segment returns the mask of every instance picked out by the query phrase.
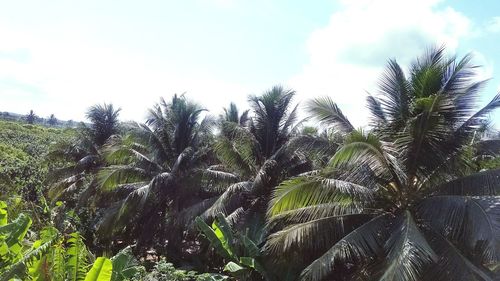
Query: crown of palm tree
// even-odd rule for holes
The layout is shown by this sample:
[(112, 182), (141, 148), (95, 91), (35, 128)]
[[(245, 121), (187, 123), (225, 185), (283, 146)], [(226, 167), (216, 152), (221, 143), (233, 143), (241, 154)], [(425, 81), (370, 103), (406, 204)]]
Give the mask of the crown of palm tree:
[(91, 122), (90, 127), (85, 126), (83, 123), (75, 138), (68, 142), (58, 143), (49, 153), (47, 157), (47, 161), (57, 160), (61, 160), (71, 163), (69, 166), (53, 171), (48, 183), (50, 183), (49, 196), (53, 201), (59, 198), (68, 198), (75, 193), (81, 195), (78, 200), (81, 205), (90, 195), (95, 192), (95, 185), (92, 178), (103, 163), (100, 151), (103, 145), (110, 137), (118, 132), (118, 118), (120, 109), (115, 109), (112, 104), (105, 104), (91, 106), (87, 112), (87, 117)]
[(309, 105), (310, 111), (325, 125), (333, 126), (346, 134), (345, 143), (333, 156), (325, 169), (318, 174), (295, 178), (284, 182), (275, 190), (268, 214), (270, 221), (269, 227), (275, 232), (269, 238), (265, 248), (272, 254), (292, 253), (300, 248), (305, 253), (302, 262), (308, 264), (301, 274), (301, 280), (323, 280), (328, 277), (337, 276), (339, 280), (455, 280), (494, 280), (486, 266), (500, 262), (500, 244), (500, 170), (493, 170), (467, 176), (471, 171), (464, 151), (473, 135), (489, 112), (500, 106), (500, 95), (495, 96), (493, 100), (479, 111), (475, 111), (475, 100), (484, 81), (474, 80), (475, 74), (470, 55), (460, 60), (445, 57), (443, 48), (431, 50), (414, 62), (407, 76), (395, 61), (390, 61), (380, 83), (380, 95), (368, 97), (372, 129), (369, 133), (355, 129), (333, 101), (328, 98), (314, 100)]
[[(170, 103), (163, 99), (150, 110), (146, 124), (140, 125), (129, 135), (113, 139), (107, 145), (105, 150), (106, 160), (110, 165), (99, 172), (101, 190), (109, 192), (113, 203), (100, 223), (100, 234), (104, 239), (121, 234), (123, 238), (137, 239), (139, 246), (153, 246), (156, 242), (162, 246), (167, 239), (171, 245), (174, 235), (183, 236), (178, 232), (165, 228), (165, 222), (170, 221), (170, 228), (178, 219), (176, 213), (186, 207), (199, 202), (202, 191), (200, 183), (201, 175), (209, 148), (208, 143), (213, 122), (210, 118), (201, 118), (200, 114), (205, 110), (188, 100), (183, 96), (174, 95)], [(153, 225), (154, 230), (141, 228), (143, 224)]]
[(116, 134), (118, 130), (118, 116), (121, 109), (115, 109), (113, 105), (104, 103), (91, 106), (87, 111), (86, 114), (87, 119), (91, 121), (90, 128), (90, 132), (93, 138), (93, 140), (98, 146), (102, 146), (110, 136)]
[[(201, 216), (206, 219), (213, 218), (220, 213), (227, 215), (230, 222), (239, 224), (240, 227), (252, 232), (251, 237), (257, 241), (261, 241), (264, 234), (263, 227), (267, 205), (272, 188), (287, 176), (296, 175), (311, 168), (311, 164), (299, 147), (294, 135), (297, 126), (296, 117), (297, 106), (292, 107), (291, 101), (295, 93), (280, 86), (276, 86), (259, 96), (252, 96), (248, 99), (252, 108), (250, 120), (242, 125), (241, 119), (237, 122), (238, 111), (235, 105), (226, 110), (225, 118), (220, 122), (220, 132), (215, 147), (215, 151), (222, 164), (205, 171), (205, 177), (218, 180), (219, 188), (223, 192)], [(225, 180), (226, 185), (221, 185), (221, 179)]]

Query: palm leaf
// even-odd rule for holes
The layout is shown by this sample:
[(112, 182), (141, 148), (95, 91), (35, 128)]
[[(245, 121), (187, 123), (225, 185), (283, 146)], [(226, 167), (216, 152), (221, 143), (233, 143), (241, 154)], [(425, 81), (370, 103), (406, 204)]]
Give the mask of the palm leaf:
[(101, 169), (97, 176), (101, 189), (105, 191), (110, 191), (116, 188), (121, 184), (128, 183), (132, 183), (146, 180), (150, 179), (149, 172), (141, 168), (130, 165), (113, 165)]
[(301, 274), (301, 280), (308, 280), (319, 281), (330, 275), (335, 269), (334, 265), (338, 262), (349, 262), (360, 265), (375, 258), (383, 253), (383, 242), (388, 238), (387, 224), (391, 219), (391, 215), (387, 214), (383, 214), (378, 216), (363, 224), (346, 235), (332, 246), (332, 247), (303, 270)]
[(281, 213), (299, 208), (320, 204), (335, 202), (347, 206), (357, 203), (362, 203), (373, 200), (373, 191), (369, 188), (346, 181), (341, 180), (317, 177), (299, 177), (281, 183), (274, 191), (267, 216), (272, 217)]
[[(384, 73), (382, 77), (379, 81), (379, 89), (380, 94), (383, 98), (378, 99), (374, 98), (368, 98), (368, 105), (374, 119), (382, 121), (387, 120), (395, 125), (399, 125), (409, 116), (409, 108), (411, 96), (409, 90), (409, 84), (405, 76), (404, 72), (395, 60), (390, 60), (387, 65)], [(382, 126), (385, 124), (378, 123)]]
[(388, 249), (387, 260), (387, 264), (384, 273), (380, 279), (386, 281), (407, 280), (418, 281), (424, 272), (426, 267), (437, 259), (437, 256), (414, 221), (410, 212), (406, 211), (398, 220), (397, 224), (394, 227), (389, 239), (386, 243), (385, 248)]
[(449, 280), (464, 281), (492, 281), (497, 279), (493, 277), (493, 274), (486, 269), (471, 262), (459, 249), (443, 236), (435, 232), (428, 233), (430, 237), (428, 240), (435, 252), (438, 254), (439, 258), (434, 266), (429, 270), (426, 273), (422, 278), (422, 280), (428, 280), (445, 281)]
[[(215, 217), (218, 213), (226, 214), (230, 211), (237, 208), (230, 208), (231, 202), (234, 197), (239, 196), (249, 191), (252, 185), (252, 182), (241, 182), (230, 185), (222, 195), (214, 202), (212, 206), (203, 213), (202, 217), (207, 218), (211, 218)], [(238, 203), (238, 207), (241, 205)]]
[(319, 121), (319, 122), (328, 126), (334, 126), (334, 128), (339, 130), (344, 133), (348, 133), (353, 132), (354, 128), (348, 119), (344, 115), (336, 103), (333, 102), (330, 97), (322, 97), (310, 101), (305, 105), (310, 114)]
[(496, 263), (500, 261), (500, 257), (498, 249), (500, 248), (500, 240), (497, 234), (500, 232), (500, 197), (473, 197), (465, 196), (446, 195), (442, 196), (434, 196), (423, 200), (417, 207), (417, 215), (427, 224), (431, 226), (438, 232), (445, 237), (453, 241), (457, 241), (462, 246), (475, 255), (477, 259), (484, 263)]
[(350, 215), (328, 216), (292, 225), (269, 236), (264, 247), (265, 251), (275, 254), (285, 254), (295, 250), (310, 251), (320, 251), (328, 248), (347, 234), (370, 219), (372, 216), (365, 214), (348, 214)]
[(226, 184), (231, 184), (236, 182), (240, 179), (239, 178), (238, 176), (232, 173), (213, 169), (208, 168), (210, 169), (207, 169), (203, 170), (203, 180), (217, 185), (217, 186), (222, 187)]
[(476, 196), (485, 196), (500, 195), (500, 169), (493, 170), (488, 170), (463, 177), (450, 181), (438, 187), (434, 190), (430, 190), (431, 193), (443, 195), (453, 195)]
[(371, 113), (372, 117), (371, 124), (375, 127), (383, 125), (387, 120), (384, 111), (382, 107), (381, 101), (370, 95), (367, 98), (368, 107)]
[(330, 203), (325, 203), (313, 205), (280, 212), (279, 214), (273, 215), (268, 219), (268, 228), (273, 229), (282, 225), (289, 225), (312, 220), (319, 219), (324, 217), (345, 215), (352, 214), (359, 214), (363, 213), (363, 209), (360, 204), (354, 203), (350, 204), (344, 203), (332, 202)]

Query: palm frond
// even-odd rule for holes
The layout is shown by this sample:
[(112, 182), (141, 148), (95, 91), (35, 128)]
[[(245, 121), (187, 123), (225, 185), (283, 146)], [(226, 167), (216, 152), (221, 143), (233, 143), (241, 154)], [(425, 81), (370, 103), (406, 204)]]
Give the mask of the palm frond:
[[(129, 143), (114, 143), (106, 147), (104, 151), (105, 153), (105, 158), (107, 162), (112, 165), (125, 165), (134, 163), (139, 166), (144, 167), (150, 170), (154, 170), (161, 171), (162, 167), (152, 159), (151, 159), (146, 155), (147, 151), (140, 151), (137, 148), (143, 147), (143, 145), (135, 142)], [(143, 148), (142, 150), (147, 150)]]
[(288, 127), (292, 125), (296, 119), (296, 115), (294, 109), (290, 114), (289, 110), (293, 98), (296, 93), (292, 90), (285, 89), (281, 86), (274, 86), (273, 88), (259, 96), (250, 96), (249, 101), (253, 111), (254, 115), (250, 124), (250, 130), (257, 140), (263, 157), (267, 158), (274, 154), (288, 138), (291, 132)]
[(329, 127), (332, 127), (344, 133), (349, 133), (355, 130), (353, 126), (337, 105), (330, 97), (322, 97), (310, 101), (305, 105), (310, 114), (322, 124)]
[(213, 190), (220, 191), (220, 189), (224, 189), (228, 185), (238, 182), (240, 178), (236, 175), (232, 173), (213, 169), (208, 168), (210, 169), (207, 169), (203, 170), (203, 181), (208, 183), (210, 190)]
[(228, 108), (223, 108), (224, 114), (224, 120), (230, 122), (236, 123), (239, 124), (239, 112), (237, 107), (235, 103), (231, 102)]
[[(409, 115), (411, 94), (410, 93), (409, 84), (405, 76), (404, 72), (395, 60), (390, 60), (382, 77), (379, 81), (379, 90), (381, 97), (380, 99), (376, 98), (369, 98), (368, 105), (372, 115), (377, 120), (388, 120), (396, 128), (402, 124)], [(384, 123), (379, 125), (384, 126)]]
[(252, 182), (240, 182), (230, 185), (224, 193), (214, 202), (212, 206), (205, 211), (202, 216), (204, 218), (212, 218), (216, 216), (216, 215), (220, 213), (224, 214), (228, 214), (228, 209), (237, 209), (239, 206), (235, 208), (230, 208), (231, 202), (234, 196), (240, 196), (245, 193), (249, 191), (252, 185)]
[(319, 281), (330, 275), (335, 269), (334, 265), (338, 262), (350, 262), (359, 266), (371, 260), (384, 253), (383, 245), (388, 236), (388, 223), (393, 220), (390, 214), (384, 214), (378, 216), (363, 224), (346, 235), (336, 243), (322, 255), (304, 269), (301, 274), (301, 280)]
[(447, 64), (449, 64), (445, 57), (444, 50), (445, 52), (444, 45), (439, 48), (431, 48), (422, 56), (418, 58), (411, 64), (410, 71), (411, 90), (415, 98), (423, 98), (436, 93), (441, 89), (442, 83), (441, 79), (446, 69)]
[(287, 211), (319, 204), (331, 203), (335, 202), (347, 206), (354, 204), (366, 204), (373, 200), (374, 191), (366, 187), (350, 182), (341, 180), (317, 177), (299, 177), (281, 183), (274, 191), (268, 212), (269, 217), (275, 216)]
[(53, 201), (55, 201), (65, 193), (71, 193), (76, 191), (80, 191), (80, 190), (84, 184), (85, 180), (85, 176), (82, 174), (77, 174), (66, 178), (65, 178), (53, 184), (49, 188), (48, 193), (48, 197)]
[(103, 168), (99, 171), (97, 176), (99, 184), (102, 190), (106, 191), (110, 191), (116, 188), (121, 184), (128, 183), (132, 183), (146, 180), (150, 179), (149, 173), (145, 170), (141, 168), (136, 167), (127, 165), (114, 165)]
[(255, 167), (260, 161), (261, 156), (260, 155), (258, 142), (252, 134), (246, 129), (239, 126), (239, 125), (227, 123), (223, 123), (221, 127), (221, 134), (216, 143), (214, 149), (218, 157), (223, 164), (228, 167), (233, 167), (242, 174), (247, 175), (255, 173)]
[(348, 137), (345, 144), (334, 154), (330, 161), (329, 166), (347, 168), (356, 173), (363, 172), (364, 167), (367, 167), (378, 177), (387, 181), (395, 181), (400, 183), (405, 181), (406, 177), (395, 156), (395, 149), (379, 140), (376, 136), (370, 133), (366, 135), (360, 131), (353, 131)]
[(172, 167), (171, 173), (174, 174), (178, 173), (191, 159), (194, 153), (194, 151), (192, 147), (186, 147), (177, 157), (173, 166)]
[(298, 103), (286, 117), (286, 119), (282, 120), (280, 125), (281, 129), (281, 136), (284, 140), (288, 138), (288, 134), (293, 131), (293, 126), (297, 123), (298, 115), (298, 105), (299, 107)]
[(497, 234), (500, 232), (500, 197), (496, 196), (486, 197), (473, 197), (465, 196), (446, 195), (442, 196), (435, 196), (424, 199), (417, 207), (417, 216), (446, 238), (455, 241), (472, 253), (483, 263), (495, 263), (500, 261), (500, 255), (498, 250), (500, 247), (500, 240)]
[(305, 154), (309, 156), (315, 155), (319, 156), (330, 155), (334, 154), (339, 146), (339, 144), (332, 141), (325, 137), (319, 136), (304, 135), (300, 135), (291, 138), (283, 147), (284, 152), (292, 154), (296, 152), (300, 152)]
[(449, 280), (464, 281), (490, 281), (497, 280), (493, 275), (493, 274), (486, 269), (473, 263), (454, 245), (447, 239), (438, 233), (430, 231), (428, 240), (434, 250), (439, 257), (435, 264), (430, 268), (422, 278), (422, 280), (428, 280), (445, 281)]
[(151, 151), (155, 156), (154, 161), (161, 164), (166, 162), (172, 157), (174, 153), (171, 146), (172, 144), (170, 133), (162, 130), (157, 130), (155, 131), (143, 123), (140, 127), (142, 129), (138, 132), (138, 136), (144, 139), (148, 145), (148, 146)]
[(285, 211), (273, 216), (268, 219), (268, 228), (272, 230), (278, 228), (282, 225), (287, 225), (296, 224), (301, 222), (314, 220), (330, 216), (338, 216), (352, 214), (368, 213), (358, 204), (354, 203), (350, 204), (333, 202), (331, 203), (326, 203), (303, 207)]
[(215, 197), (208, 198), (200, 201), (186, 208), (183, 208), (178, 214), (176, 219), (180, 225), (189, 225), (191, 229), (194, 218), (201, 215), (202, 214), (215, 203), (218, 198), (218, 196), (213, 196)]
[(488, 170), (463, 177), (447, 182), (435, 188), (430, 190), (431, 194), (444, 195), (452, 195), (475, 196), (487, 196), (500, 195), (500, 169), (496, 169), (494, 170)]
[(389, 238), (384, 247), (388, 250), (387, 259), (387, 264), (383, 274), (380, 280), (395, 280), (414, 281), (421, 280), (420, 278), (425, 271), (427, 266), (437, 260), (437, 256), (415, 222), (410, 212), (406, 211), (404, 214), (400, 215), (398, 222), (394, 225)]
[(461, 144), (456, 142), (452, 137), (453, 133), (453, 129), (450, 125), (450, 121), (444, 118), (445, 115), (454, 111), (453, 101), (451, 97), (446, 95), (432, 95), (424, 98), (417, 99), (414, 103), (415, 118), (408, 122), (405, 130), (400, 133), (396, 143), (397, 149), (402, 152), (405, 166), (409, 179), (413, 178), (417, 175), (425, 175), (430, 173), (438, 167), (447, 162), (451, 156), (461, 149)]
[(387, 122), (386, 117), (384, 111), (382, 107), (381, 101), (370, 95), (367, 98), (368, 109), (370, 110), (372, 117), (370, 121), (372, 125), (372, 126), (376, 127), (381, 126), (386, 122)]
[(151, 194), (151, 189), (150, 185), (146, 185), (139, 188), (130, 193), (118, 206), (113, 208), (109, 210), (109, 214), (107, 216), (102, 222), (100, 227), (102, 231), (107, 230), (110, 232), (105, 234), (110, 236), (113, 232), (113, 230), (119, 230), (126, 226), (132, 220), (140, 213), (140, 211), (145, 205), (149, 198)]
[(486, 115), (500, 107), (500, 93), (498, 93), (489, 103), (474, 114), (470, 117), (458, 127), (455, 131), (455, 137), (465, 133), (470, 133), (478, 129), (480, 125), (484, 122)]
[(321, 217), (316, 219), (294, 224), (270, 235), (267, 240), (263, 250), (274, 254), (283, 255), (296, 250), (307, 251), (311, 251), (315, 252), (327, 249), (347, 234), (372, 218), (372, 216), (367, 214), (349, 214), (347, 215), (329, 216)]

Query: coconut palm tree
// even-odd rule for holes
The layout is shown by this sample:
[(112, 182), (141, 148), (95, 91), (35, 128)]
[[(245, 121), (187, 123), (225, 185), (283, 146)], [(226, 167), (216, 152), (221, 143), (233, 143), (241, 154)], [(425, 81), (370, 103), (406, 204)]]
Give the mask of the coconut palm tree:
[(31, 111), (26, 115), (25, 119), (26, 117), (26, 122), (29, 124), (34, 124), (36, 121), (38, 117), (34, 112), (33, 110), (29, 110)]
[(484, 107), (475, 112), (475, 101), (484, 82), (475, 80), (475, 68), (471, 63), (470, 54), (460, 60), (445, 57), (443, 48), (430, 50), (412, 63), (407, 74), (393, 59), (389, 62), (380, 84), (378, 96), (368, 96), (368, 105), (371, 115), (371, 131), (356, 130), (346, 117), (330, 98), (312, 100), (308, 106), (312, 114), (323, 124), (343, 131), (346, 136), (345, 144), (331, 157), (329, 165), (318, 174), (299, 177), (284, 182), (276, 188), (268, 213), (270, 227), (274, 232), (266, 242), (265, 250), (272, 255), (301, 257), (306, 266), (300, 276), (300, 280), (493, 280), (494, 276), (487, 268), (500, 262), (500, 170), (491, 170), (469, 175), (468, 158), (464, 153), (475, 131), (491, 111), (500, 106), (500, 94)]
[(103, 163), (101, 152), (102, 145), (113, 135), (118, 134), (118, 127), (119, 123), (118, 118), (120, 109), (115, 109), (112, 104), (92, 105), (87, 111), (86, 116), (91, 125), (81, 123), (76, 135), (72, 140), (56, 144), (46, 157), (48, 161), (60, 161), (70, 164), (59, 169), (52, 171), (48, 181), (50, 185), (48, 193), (51, 200), (64, 199), (70, 202), (75, 200), (70, 200), (75, 194), (86, 195), (75, 199), (81, 200), (81, 203), (96, 191), (93, 184), (94, 176)]
[[(297, 106), (292, 107), (292, 99), (296, 92), (276, 86), (259, 96), (250, 96), (249, 100), (252, 110), (252, 114), (245, 126), (238, 122), (236, 116), (222, 120), (220, 124), (220, 133), (216, 142), (215, 151), (222, 164), (209, 168), (205, 175), (208, 179), (215, 178), (219, 180), (219, 188), (223, 192), (210, 208), (203, 213), (201, 217), (210, 220), (220, 213), (225, 214), (230, 222), (236, 225), (236, 229), (245, 230), (250, 238), (258, 243), (263, 241), (266, 233), (264, 228), (266, 211), (272, 188), (284, 179), (308, 171), (312, 168), (311, 162), (306, 156), (305, 149), (313, 143), (311, 136), (297, 137), (300, 122), (297, 122)], [(220, 185), (221, 179), (225, 179), (228, 185)]]
[(202, 188), (200, 183), (203, 169), (210, 163), (210, 141), (213, 121), (208, 117), (202, 118), (203, 109), (197, 104), (190, 101), (183, 96), (174, 95), (170, 103), (163, 99), (150, 110), (146, 124), (140, 125), (129, 135), (115, 138), (106, 145), (105, 159), (110, 165), (99, 172), (100, 190), (112, 192), (115, 202), (105, 212), (105, 217), (100, 223), (99, 230), (102, 239), (120, 238), (124, 241), (136, 241), (139, 249), (154, 247), (161, 252), (166, 249), (173, 262), (180, 258), (183, 238), (183, 226), (179, 221), (179, 212), (185, 208), (214, 195)]
[(108, 139), (111, 135), (117, 134), (119, 122), (118, 117), (120, 109), (115, 109), (113, 105), (104, 103), (103, 105), (98, 104), (90, 107), (86, 114), (87, 119), (91, 122), (88, 131), (94, 143), (98, 146), (102, 146)]
[(231, 102), (228, 108), (224, 108), (224, 115), (221, 116), (221, 121), (232, 122), (238, 124), (245, 127), (249, 119), (248, 116), (249, 110), (244, 110), (240, 116), (239, 111), (235, 103)]
[(51, 114), (48, 119), (47, 123), (52, 126), (53, 126), (57, 125), (58, 121), (54, 114)]

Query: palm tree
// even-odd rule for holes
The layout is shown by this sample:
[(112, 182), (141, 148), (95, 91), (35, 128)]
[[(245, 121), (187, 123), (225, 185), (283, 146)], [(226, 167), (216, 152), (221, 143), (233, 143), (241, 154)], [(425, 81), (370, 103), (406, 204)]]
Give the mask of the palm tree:
[(37, 116), (34, 112), (35, 111), (31, 110), (30, 111), (26, 116), (26, 120), (28, 124), (34, 124), (36, 121), (38, 117)]
[(267, 240), (265, 248), (272, 255), (295, 255), (301, 253), (302, 262), (307, 265), (300, 275), (301, 280), (406, 280), (494, 280), (488, 267), (499, 263), (500, 256), (500, 170), (491, 170), (469, 175), (468, 158), (464, 153), (473, 135), (489, 112), (500, 106), (500, 95), (495, 96), (491, 102), (478, 111), (474, 111), (474, 102), (483, 83), (474, 79), (475, 73), (470, 54), (459, 60), (445, 57), (443, 48), (431, 50), (416, 60), (406, 75), (396, 61), (390, 60), (380, 83), (379, 97), (368, 96), (372, 130), (368, 132), (356, 129), (329, 98), (316, 99), (309, 103), (309, 109), (320, 122), (344, 132), (347, 140), (330, 160), (329, 165), (318, 174), (299, 177), (284, 182), (276, 188), (268, 213), (270, 226), (275, 231)]
[(118, 116), (121, 109), (115, 109), (112, 104), (104, 104), (102, 105), (95, 105), (89, 108), (86, 115), (91, 122), (89, 127), (82, 123), (74, 138), (69, 141), (59, 143), (51, 150), (47, 156), (47, 161), (60, 161), (68, 165), (56, 170), (52, 171), (48, 181), (50, 185), (48, 192), (50, 198), (54, 201), (57, 199), (64, 199), (71, 205), (75, 204), (74, 200), (71, 200), (75, 194), (79, 194), (76, 199), (81, 204), (93, 194), (95, 193), (94, 177), (98, 170), (103, 164), (101, 152), (102, 145), (113, 135), (118, 132)]
[[(249, 100), (253, 114), (244, 125), (237, 121), (236, 114), (232, 114), (233, 118), (224, 118), (220, 124), (220, 132), (215, 147), (215, 151), (222, 164), (208, 168), (205, 174), (206, 178), (210, 179), (214, 178), (219, 180), (219, 187), (223, 192), (209, 209), (202, 214), (202, 218), (209, 220), (221, 213), (225, 214), (231, 223), (236, 225), (238, 229), (245, 230), (250, 238), (258, 243), (263, 240), (266, 234), (264, 230), (265, 215), (272, 188), (287, 177), (294, 176), (311, 169), (311, 163), (304, 152), (307, 143), (304, 138), (295, 138), (298, 129), (297, 114), (297, 106), (292, 107), (292, 99), (296, 92), (276, 86), (259, 96), (250, 96)], [(221, 179), (226, 180), (227, 185), (220, 185)], [(231, 112), (238, 112), (235, 108)]]
[(185, 208), (211, 196), (210, 192), (203, 190), (200, 184), (202, 171), (209, 160), (211, 129), (213, 122), (210, 118), (200, 116), (204, 110), (199, 105), (188, 100), (183, 96), (174, 96), (169, 104), (163, 99), (150, 110), (146, 124), (138, 125), (134, 132), (126, 136), (113, 139), (106, 147), (106, 159), (110, 166), (101, 170), (99, 174), (101, 191), (113, 191), (116, 202), (106, 211), (106, 215), (100, 224), (99, 229), (103, 240), (118, 237), (126, 241), (137, 241), (138, 249), (153, 247), (160, 251), (164, 250), (166, 245), (169, 256), (173, 261), (180, 258), (180, 252), (183, 234), (183, 230), (178, 213)]
[(52, 126), (53, 126), (57, 125), (58, 121), (54, 114), (51, 114), (48, 120), (48, 124)]
[(231, 102), (228, 108), (224, 108), (224, 115), (221, 116), (221, 121), (232, 122), (238, 124), (245, 127), (249, 119), (248, 116), (249, 110), (245, 110), (240, 116), (239, 111), (235, 103)]
[(119, 126), (118, 116), (121, 109), (115, 109), (113, 105), (104, 103), (103, 105), (98, 104), (90, 107), (86, 114), (87, 119), (91, 121), (90, 127), (88, 130), (93, 141), (97, 146), (101, 146), (107, 141), (109, 137), (117, 133), (118, 131), (118, 124)]

